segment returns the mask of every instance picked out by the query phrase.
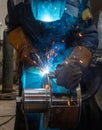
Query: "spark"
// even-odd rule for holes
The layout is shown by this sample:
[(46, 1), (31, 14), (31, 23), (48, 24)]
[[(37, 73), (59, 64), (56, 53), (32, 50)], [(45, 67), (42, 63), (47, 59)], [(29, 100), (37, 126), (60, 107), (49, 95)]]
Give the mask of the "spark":
[(44, 76), (44, 75), (49, 73), (49, 67), (48, 66), (46, 67), (41, 69), (41, 75)]
[(78, 61), (82, 64), (83, 64), (83, 61), (81, 60)]
[(71, 105), (69, 99), (67, 103), (68, 107)]

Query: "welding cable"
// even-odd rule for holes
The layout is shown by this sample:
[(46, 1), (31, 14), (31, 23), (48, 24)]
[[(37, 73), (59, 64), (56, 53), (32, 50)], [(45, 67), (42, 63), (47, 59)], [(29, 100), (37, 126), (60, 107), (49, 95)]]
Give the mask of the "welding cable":
[[(4, 122), (0, 124), (0, 126), (2, 126), (10, 122), (16, 115), (13, 115), (11, 118)], [(0, 117), (2, 117), (1, 115)]]

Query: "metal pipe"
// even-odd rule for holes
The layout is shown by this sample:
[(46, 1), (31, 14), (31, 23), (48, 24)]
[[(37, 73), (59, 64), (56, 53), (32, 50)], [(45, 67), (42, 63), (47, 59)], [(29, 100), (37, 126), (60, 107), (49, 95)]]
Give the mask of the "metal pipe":
[(43, 112), (47, 111), (50, 103), (50, 98), (51, 98), (49, 89), (45, 89), (43, 88), (41, 89), (24, 89), (23, 101), (24, 107), (24, 111), (27, 112)]

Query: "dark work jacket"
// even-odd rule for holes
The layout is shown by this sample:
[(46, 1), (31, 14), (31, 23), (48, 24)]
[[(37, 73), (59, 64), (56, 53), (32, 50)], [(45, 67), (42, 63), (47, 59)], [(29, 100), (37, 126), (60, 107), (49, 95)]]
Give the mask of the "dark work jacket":
[[(39, 50), (44, 50), (49, 49), (51, 48), (53, 44), (60, 43), (65, 43), (65, 49), (67, 46), (67, 49), (71, 47), (74, 47), (78, 45), (84, 46), (88, 48), (88, 49), (92, 51), (96, 49), (98, 45), (98, 38), (97, 29), (95, 24), (92, 19), (90, 19), (82, 20), (82, 13), (87, 7), (88, 9), (88, 5), (86, 1), (87, 0), (75, 0), (73, 3), (73, 0), (68, 0), (66, 6), (67, 10), (65, 10), (63, 15), (61, 19), (54, 22), (47, 23), (45, 22), (36, 21), (32, 13), (31, 7), (29, 3), (21, 3), (15, 6), (15, 7), (12, 12), (8, 12), (10, 13), (11, 20), (9, 24), (10, 28), (11, 26), (13, 27), (22, 26), (22, 27), (25, 31), (32, 42), (33, 46)], [(83, 37), (78, 37), (77, 34), (81, 32), (83, 35)]]
[[(11, 28), (15, 28), (19, 26), (21, 26), (25, 31), (27, 35), (32, 42), (32, 45), (41, 52), (44, 52), (53, 53), (49, 50), (52, 50), (54, 48), (55, 53), (57, 53), (53, 55), (56, 56), (56, 54), (60, 52), (59, 56), (60, 55), (62, 54), (65, 55), (70, 55), (68, 54), (69, 52), (70, 54), (74, 47), (79, 46), (77, 45), (83, 46), (87, 48), (92, 52), (97, 48), (98, 44), (98, 35), (96, 25), (93, 20), (94, 19), (89, 19), (83, 20), (82, 17), (82, 13), (88, 6), (87, 2), (84, 2), (84, 0), (73, 0), (68, 0), (66, 6), (68, 10), (65, 10), (65, 11), (61, 19), (57, 21), (48, 23), (35, 20), (34, 16), (33, 16), (30, 4), (28, 2), (27, 4), (21, 3), (15, 6), (15, 7), (11, 13), (10, 11), (10, 20), (9, 27)], [(80, 33), (84, 36), (82, 37), (78, 37), (79, 32)], [(60, 58), (60, 63), (63, 59)], [(56, 85), (55, 88), (57, 88)], [(59, 57), (57, 60), (58, 61)]]

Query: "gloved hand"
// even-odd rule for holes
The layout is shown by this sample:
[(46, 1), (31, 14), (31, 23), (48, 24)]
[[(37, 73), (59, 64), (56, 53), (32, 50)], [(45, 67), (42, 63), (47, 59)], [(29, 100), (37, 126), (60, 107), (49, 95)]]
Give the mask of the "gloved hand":
[(38, 51), (36, 50), (30, 45), (25, 45), (27, 46), (23, 46), (23, 48), (20, 48), (18, 52), (19, 59), (25, 64), (29, 66), (37, 66), (36, 59), (32, 58), (31, 55), (32, 54), (36, 53)]
[(86, 48), (85, 47), (77, 46), (73, 51), (69, 58), (67, 58), (63, 64), (57, 66), (56, 70), (55, 71), (56, 80), (57, 84), (66, 88), (72, 88), (77, 87), (77, 86), (80, 81), (82, 75), (85, 70), (88, 66), (90, 62), (92, 55), (91, 57), (91, 52)]
[(25, 64), (29, 66), (37, 65), (35, 61), (34, 60), (33, 58), (32, 60), (30, 54), (32, 53), (36, 53), (37, 51), (33, 48), (32, 44), (24, 30), (20, 27), (18, 27), (15, 29), (10, 32), (9, 31), (8, 39), (9, 43), (16, 49), (18, 53), (19, 59), (21, 61)]
[(76, 64), (70, 60), (69, 59), (69, 63), (68, 64), (64, 63), (60, 65), (58, 65), (55, 72), (56, 76), (57, 81), (56, 79), (56, 81), (58, 85), (63, 86), (66, 88), (73, 88), (77, 86), (80, 81), (82, 74), (83, 73), (81, 68), (76, 62)]

